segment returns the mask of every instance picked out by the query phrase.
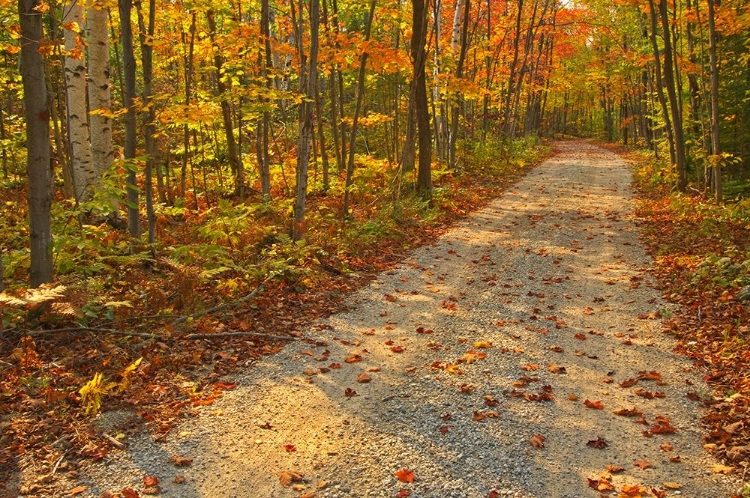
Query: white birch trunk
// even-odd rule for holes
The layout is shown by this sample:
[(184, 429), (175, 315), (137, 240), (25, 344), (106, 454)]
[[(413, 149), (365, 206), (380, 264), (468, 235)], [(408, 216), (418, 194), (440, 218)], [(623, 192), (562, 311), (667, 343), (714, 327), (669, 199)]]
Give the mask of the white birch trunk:
[(114, 158), (112, 146), (112, 122), (109, 116), (111, 108), (111, 89), (109, 55), (109, 22), (108, 9), (97, 2), (87, 9), (87, 28), (89, 83), (88, 88), (89, 106), (92, 111), (105, 111), (104, 115), (95, 113), (90, 116), (91, 132), (91, 143), (93, 162), (92, 175), (89, 180), (93, 186), (97, 186), (102, 176), (110, 167)]
[(455, 56), (457, 51), (460, 38), (461, 21), (465, 3), (466, 0), (457, 0), (456, 5), (452, 27), (451, 42), (451, 49), (454, 56)]
[(91, 198), (92, 192), (89, 186), (89, 180), (93, 172), (91, 146), (89, 135), (88, 114), (86, 99), (86, 81), (85, 74), (86, 70), (83, 51), (83, 44), (80, 38), (83, 11), (77, 0), (72, 0), (63, 7), (63, 18), (64, 38), (66, 53), (64, 67), (66, 87), (68, 131), (71, 161), (76, 199), (80, 202)]

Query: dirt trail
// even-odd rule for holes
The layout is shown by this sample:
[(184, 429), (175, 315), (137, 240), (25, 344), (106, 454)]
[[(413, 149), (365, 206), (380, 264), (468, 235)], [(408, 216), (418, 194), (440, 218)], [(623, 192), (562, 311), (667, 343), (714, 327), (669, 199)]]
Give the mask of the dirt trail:
[[(690, 394), (710, 392), (687, 360), (672, 353), (673, 340), (661, 334), (658, 316), (670, 313), (645, 271), (650, 262), (639, 243), (633, 217), (629, 171), (618, 156), (584, 142), (562, 142), (557, 153), (500, 198), (453, 229), (433, 245), (419, 249), (395, 270), (385, 273), (350, 299), (350, 310), (310, 327), (305, 339), (253, 366), (235, 389), (182, 425), (162, 444), (144, 433), (127, 441), (128, 449), (84, 471), (91, 496), (128, 487), (143, 490), (143, 476), (158, 476), (162, 496), (183, 497), (409, 496), (418, 497), (598, 497), (588, 478), (621, 491), (626, 485), (666, 491), (666, 496), (727, 497), (740, 486), (734, 478), (711, 472), (716, 463), (702, 450), (699, 407)], [(414, 483), (400, 482), (395, 473), (403, 468), (414, 472)], [(302, 478), (285, 488), (279, 480), (287, 470)], [(169, 460), (174, 456), (193, 459), (191, 466), (179, 468)], [(605, 476), (607, 464), (621, 466), (625, 470)], [(617, 416), (613, 410), (634, 409), (635, 417)], [(531, 445), (535, 435), (545, 436), (543, 449)], [(357, 382), (363, 372), (372, 379), (366, 383)]]

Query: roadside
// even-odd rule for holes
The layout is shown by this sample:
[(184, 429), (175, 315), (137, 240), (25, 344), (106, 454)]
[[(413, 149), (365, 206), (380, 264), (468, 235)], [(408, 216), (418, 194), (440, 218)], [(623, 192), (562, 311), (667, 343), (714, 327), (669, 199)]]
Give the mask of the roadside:
[(708, 392), (701, 371), (673, 352), (675, 341), (661, 333), (661, 320), (675, 311), (663, 300), (647, 272), (651, 262), (640, 245), (635, 225), (629, 171), (619, 157), (585, 142), (563, 142), (556, 154), (492, 204), (460, 223), (433, 245), (418, 248), (404, 262), (346, 300), (348, 311), (314, 321), (301, 338), (277, 354), (260, 359), (250, 371), (231, 379), (228, 391), (162, 438), (142, 432), (125, 440), (127, 448), (84, 470), (69, 483), (88, 497), (130, 489), (169, 496), (256, 496), (576, 497), (617, 491), (622, 496), (729, 496), (741, 486), (729, 466), (715, 462), (701, 447), (700, 400)]

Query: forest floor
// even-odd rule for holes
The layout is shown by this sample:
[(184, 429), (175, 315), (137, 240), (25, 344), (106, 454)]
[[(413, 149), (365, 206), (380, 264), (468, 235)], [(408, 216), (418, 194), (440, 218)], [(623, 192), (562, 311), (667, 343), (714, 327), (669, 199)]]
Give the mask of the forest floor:
[[(621, 157), (587, 142), (556, 143), (557, 153), (496, 200), (429, 245), (415, 250), (401, 263), (346, 299), (347, 310), (309, 324), (298, 338), (277, 353), (257, 359), (248, 371), (234, 373), (224, 384), (228, 390), (210, 404), (194, 407), (195, 416), (179, 423), (165, 436), (142, 431), (122, 440), (126, 448), (67, 475), (59, 487), (79, 496), (136, 496), (146, 494), (180, 497), (232, 496), (285, 497), (411, 496), (420, 497), (578, 497), (613, 492), (625, 497), (660, 496), (722, 497), (738, 493), (741, 483), (731, 467), (718, 462), (702, 448), (701, 401), (710, 394), (701, 369), (673, 351), (676, 340), (662, 332), (662, 322), (679, 311), (664, 300), (648, 272), (652, 264), (640, 241), (634, 211), (630, 172)], [(124, 430), (136, 414), (124, 410), (105, 412), (102, 430), (113, 435)]]

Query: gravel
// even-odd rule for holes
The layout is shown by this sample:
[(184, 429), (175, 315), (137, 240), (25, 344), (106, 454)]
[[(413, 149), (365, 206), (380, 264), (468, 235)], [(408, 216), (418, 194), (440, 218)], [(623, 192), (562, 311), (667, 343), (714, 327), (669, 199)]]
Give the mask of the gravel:
[[(143, 492), (143, 476), (157, 476), (162, 497), (391, 497), (396, 496), (435, 497), (521, 497), (576, 497), (600, 495), (588, 483), (603, 478), (619, 491), (628, 484), (668, 491), (666, 496), (727, 497), (741, 486), (735, 477), (711, 472), (716, 462), (701, 448), (700, 405), (688, 398), (688, 393), (708, 394), (699, 370), (673, 352), (673, 339), (662, 334), (659, 317), (671, 313), (646, 272), (650, 262), (637, 238), (628, 167), (618, 156), (582, 141), (558, 143), (558, 153), (488, 206), (461, 223), (430, 246), (416, 250), (397, 268), (384, 274), (350, 298), (350, 310), (310, 326), (303, 339), (262, 360), (236, 379), (240, 385), (180, 425), (163, 443), (144, 432), (126, 441), (127, 449), (83, 470), (81, 478), (90, 497), (130, 487)], [(678, 431), (645, 437), (660, 416)], [(648, 425), (612, 413), (622, 408), (638, 408)], [(641, 379), (631, 387), (619, 387), (624, 380), (639, 378), (639, 372), (658, 372), (660, 379)], [(414, 472), (414, 482), (401, 482), (395, 474), (404, 468)], [(178, 467), (169, 459), (174, 456), (193, 459), (190, 466)], [(649, 400), (634, 393), (639, 389), (664, 394)], [(295, 472), (296, 482), (282, 484), (285, 470)], [(622, 466), (624, 471), (608, 475), (606, 464)], [(531, 445), (535, 435), (544, 436), (544, 448)], [(607, 444), (603, 449), (586, 445), (600, 438)], [(600, 402), (604, 409), (586, 408), (585, 401)], [(370, 383), (356, 381), (363, 372), (370, 376)], [(665, 489), (664, 483), (679, 484), (680, 489)], [(346, 363), (357, 354), (362, 361)]]

